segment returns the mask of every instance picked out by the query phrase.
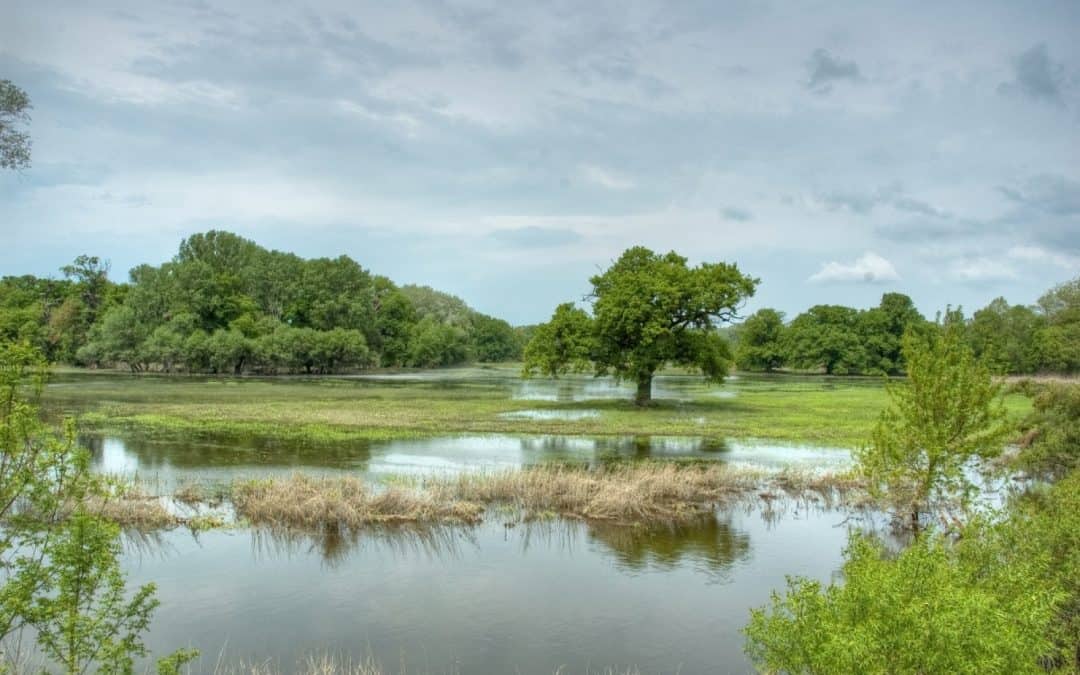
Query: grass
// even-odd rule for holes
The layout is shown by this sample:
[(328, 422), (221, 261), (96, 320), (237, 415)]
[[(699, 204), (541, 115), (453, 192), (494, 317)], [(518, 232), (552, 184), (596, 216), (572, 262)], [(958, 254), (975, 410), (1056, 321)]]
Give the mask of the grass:
[[(617, 525), (671, 526), (688, 523), (712, 512), (717, 506), (752, 499), (768, 502), (785, 496), (857, 504), (850, 496), (862, 493), (858, 481), (849, 474), (791, 471), (772, 472), (711, 462), (642, 461), (600, 465), (556, 464), (509, 470), (388, 480), (376, 485), (356, 476), (320, 477), (299, 473), (283, 478), (240, 480), (208, 490), (193, 484), (180, 485), (169, 495), (151, 495), (135, 483), (106, 498), (94, 497), (83, 505), (91, 512), (129, 529), (143, 532), (184, 526), (196, 532), (227, 527), (250, 526), (305, 532), (359, 532), (371, 526), (394, 525), (438, 526), (479, 524), (488, 515), (509, 522), (562, 518)], [(181, 508), (166, 508), (168, 502)]]
[[(55, 413), (78, 414), (82, 428), (104, 431), (131, 431), (169, 436), (220, 434), (274, 437), (297, 442), (328, 443), (434, 435), (474, 433), (685, 436), (766, 440), (801, 444), (854, 447), (865, 439), (887, 399), (882, 379), (790, 376), (747, 376), (729, 380), (722, 390), (690, 377), (667, 381), (685, 400), (660, 400), (650, 408), (638, 409), (628, 398), (601, 398), (571, 402), (515, 399), (511, 393), (522, 385), (514, 370), (504, 368), (430, 374), (410, 382), (345, 379), (140, 377), (113, 373), (63, 373), (47, 389), (44, 404)], [(512, 414), (528, 411), (597, 411), (597, 415), (573, 419), (516, 417)], [(1029, 408), (1028, 398), (1014, 394), (1006, 400), (1011, 411), (1019, 416)], [(570, 378), (554, 385), (581, 390), (591, 385), (591, 378)], [(732, 396), (720, 399), (718, 390)]]
[[(284, 478), (234, 482), (227, 498), (238, 517), (251, 525), (309, 532), (334, 531), (357, 531), (372, 525), (470, 525), (480, 523), (486, 514), (528, 520), (557, 517), (624, 525), (671, 525), (689, 522), (712, 511), (717, 505), (740, 499), (761, 497), (769, 500), (782, 496), (844, 496), (859, 488), (854, 479), (842, 474), (781, 473), (767, 474), (757, 470), (710, 463), (638, 462), (588, 468), (580, 465), (544, 465), (523, 469), (430, 477), (375, 486), (355, 477), (314, 477), (300, 473)], [(185, 488), (179, 498), (191, 497)]]
[(417, 490), (393, 486), (377, 491), (357, 477), (317, 478), (302, 474), (295, 474), (289, 478), (278, 480), (244, 481), (233, 485), (232, 500), (238, 514), (252, 524), (308, 530), (338, 529), (355, 530), (367, 525), (403, 523), (478, 523), (484, 506), (456, 498), (451, 494)]

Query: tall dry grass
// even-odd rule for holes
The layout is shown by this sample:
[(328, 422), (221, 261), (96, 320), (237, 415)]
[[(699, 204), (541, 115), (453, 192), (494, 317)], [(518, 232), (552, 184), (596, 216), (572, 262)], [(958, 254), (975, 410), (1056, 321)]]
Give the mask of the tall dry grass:
[(313, 530), (329, 528), (357, 529), (366, 525), (401, 523), (438, 524), (477, 523), (489, 507), (510, 508), (525, 518), (554, 516), (623, 523), (675, 523), (694, 518), (724, 502), (752, 494), (761, 486), (765, 474), (756, 470), (717, 464), (682, 465), (673, 463), (644, 463), (599, 467), (551, 466), (430, 478), (413, 484), (377, 488), (356, 477), (327, 478), (296, 474), (288, 478), (236, 483), (231, 496), (238, 515), (253, 524)]
[(329, 527), (355, 529), (365, 525), (381, 523), (477, 523), (483, 511), (482, 505), (406, 487), (389, 487), (378, 491), (358, 477), (328, 478), (295, 474), (289, 478), (242, 482), (233, 486), (232, 500), (238, 514), (253, 524), (318, 529)]
[(762, 480), (759, 472), (716, 464), (706, 465), (682, 465), (671, 463), (642, 463), (593, 468), (566, 466), (545, 466), (488, 473), (473, 473), (429, 481), (428, 489), (457, 498), (489, 505), (507, 505), (517, 508), (529, 516), (548, 514), (592, 520), (631, 522), (672, 522), (694, 517), (723, 501), (750, 492)]

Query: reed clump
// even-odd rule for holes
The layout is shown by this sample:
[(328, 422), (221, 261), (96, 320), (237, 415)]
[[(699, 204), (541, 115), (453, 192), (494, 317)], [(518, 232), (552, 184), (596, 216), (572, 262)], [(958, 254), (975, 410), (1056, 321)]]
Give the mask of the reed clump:
[(373, 524), (412, 523), (476, 523), (484, 510), (481, 505), (430, 492), (394, 486), (379, 490), (357, 477), (329, 478), (295, 474), (288, 478), (241, 482), (233, 486), (232, 500), (238, 515), (255, 525), (317, 529), (332, 527), (354, 529)]
[(724, 501), (754, 489), (762, 477), (758, 471), (721, 465), (682, 465), (671, 463), (637, 463), (597, 467), (543, 466), (516, 470), (462, 475), (430, 480), (429, 487), (433, 492), (487, 505), (510, 505), (522, 511), (526, 517), (553, 513), (564, 517), (632, 523), (673, 522), (695, 517)]
[(319, 477), (298, 473), (286, 478), (239, 482), (232, 485), (231, 500), (237, 515), (251, 524), (307, 530), (352, 529), (381, 524), (472, 524), (480, 522), (488, 509), (510, 510), (525, 519), (554, 516), (626, 524), (669, 524), (689, 521), (721, 505), (759, 495), (774, 498), (771, 489), (790, 496), (821, 495), (831, 500), (837, 494), (842, 501), (857, 487), (854, 479), (846, 475), (785, 472), (770, 474), (758, 469), (710, 463), (637, 462), (593, 467), (577, 465), (544, 465), (529, 468), (433, 477), (412, 481), (392, 481), (377, 487), (359, 477)]

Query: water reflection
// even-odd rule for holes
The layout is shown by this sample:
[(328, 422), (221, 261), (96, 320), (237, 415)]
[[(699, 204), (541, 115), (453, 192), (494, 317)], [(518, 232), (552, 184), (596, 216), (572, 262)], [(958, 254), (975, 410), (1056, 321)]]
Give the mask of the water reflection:
[(495, 518), (473, 528), (371, 530), (353, 538), (333, 532), (313, 535), (268, 531), (209, 531), (196, 540), (183, 530), (166, 533), (162, 556), (126, 555), (124, 564), (133, 585), (155, 580), (162, 603), (148, 637), (148, 647), (160, 651), (187, 644), (231, 663), (253, 658), (288, 665), (315, 648), (353, 657), (368, 654), (394, 668), (406, 658), (409, 671), (487, 673), (600, 671), (609, 665), (635, 666), (642, 672), (718, 672), (749, 672), (742, 650), (747, 609), (767, 602), (770, 590), (783, 587), (785, 574), (799, 574), (825, 581), (838, 569), (847, 532), (839, 512), (791, 512), (767, 528), (757, 512), (736, 510), (682, 528), (647, 530), (579, 522), (549, 521), (506, 527)]
[(465, 471), (510, 469), (545, 463), (572, 463), (593, 464), (616, 461), (656, 459), (705, 459), (765, 468), (796, 467), (820, 470), (845, 468), (852, 461), (847, 450), (731, 441), (705, 437), (526, 435), (503, 434), (443, 436), (382, 441), (355, 441), (315, 444), (268, 438), (225, 436), (206, 436), (181, 440), (166, 440), (134, 434), (122, 436), (83, 436), (81, 442), (90, 449), (95, 471), (133, 476), (164, 489), (187, 482), (210, 483), (290, 474), (298, 470), (319, 475), (365, 474), (376, 478), (387, 475), (449, 473)]
[(668, 570), (689, 564), (708, 573), (715, 579), (727, 579), (733, 565), (750, 557), (750, 535), (732, 526), (730, 516), (709, 515), (694, 523), (655, 527), (631, 527), (600, 523), (588, 525), (588, 540), (600, 544), (616, 558), (619, 568), (633, 571)]
[(276, 528), (254, 528), (250, 530), (252, 557), (255, 561), (317, 556), (327, 568), (338, 568), (355, 555), (371, 549), (404, 559), (420, 556), (432, 561), (458, 559), (462, 546), (476, 545), (472, 527), (438, 525), (434, 526), (415, 526), (369, 527), (358, 530), (348, 530), (340, 528), (326, 528), (314, 533)]
[[(751, 549), (749, 534), (732, 525), (732, 514), (707, 514), (690, 523), (650, 526), (554, 519), (502, 524), (504, 541), (516, 542), (523, 553), (536, 546), (572, 552), (585, 545), (613, 558), (618, 569), (628, 572), (663, 571), (685, 566), (702, 571), (715, 579), (724, 579), (733, 565), (748, 558)], [(353, 556), (373, 552), (386, 553), (403, 559), (418, 556), (445, 562), (460, 558), (463, 547), (474, 549), (479, 546), (477, 534), (487, 536), (498, 530), (491, 524), (483, 526), (443, 525), (425, 526), (373, 526), (354, 531), (336, 527), (310, 531), (264, 527), (250, 529), (252, 557), (256, 560), (318, 556), (327, 567), (339, 567)], [(776, 515), (762, 512), (762, 516), (776, 522)]]

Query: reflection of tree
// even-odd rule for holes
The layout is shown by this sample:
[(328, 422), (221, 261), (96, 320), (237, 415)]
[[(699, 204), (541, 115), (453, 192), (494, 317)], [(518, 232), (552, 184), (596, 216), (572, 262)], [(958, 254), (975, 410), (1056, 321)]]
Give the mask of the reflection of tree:
[(588, 528), (589, 539), (602, 544), (613, 553), (621, 566), (633, 570), (645, 570), (651, 568), (671, 569), (685, 562), (701, 562), (711, 573), (724, 574), (737, 562), (746, 559), (750, 552), (750, 536), (733, 528), (729, 521), (722, 521), (716, 515), (710, 515), (690, 524), (654, 527), (639, 527), (601, 523), (589, 523)]
[[(268, 467), (351, 467), (367, 463), (370, 458), (370, 442), (363, 440), (315, 443), (237, 434), (200, 434), (195, 438), (183, 441), (163, 440), (132, 433), (119, 439), (125, 453), (137, 460), (140, 474), (165, 469), (201, 469), (249, 464), (256, 464)], [(104, 438), (93, 435), (80, 436), (80, 443), (90, 451), (93, 458), (99, 461), (103, 454)]]
[(690, 457), (706, 454), (719, 454), (730, 450), (724, 439), (712, 437), (668, 437), (643, 435), (606, 437), (579, 437), (550, 435), (537, 437), (525, 437), (521, 439), (521, 449), (536, 458), (543, 457), (549, 460), (575, 459), (600, 463), (631, 460), (662, 459), (676, 457)]
[(368, 527), (354, 531), (333, 527), (311, 532), (276, 528), (255, 528), (251, 530), (253, 555), (257, 558), (287, 558), (317, 554), (328, 568), (337, 568), (353, 554), (366, 549), (387, 552), (398, 558), (414, 557), (421, 555), (436, 561), (459, 558), (461, 543), (475, 543), (471, 528), (460, 526), (401, 526)]

